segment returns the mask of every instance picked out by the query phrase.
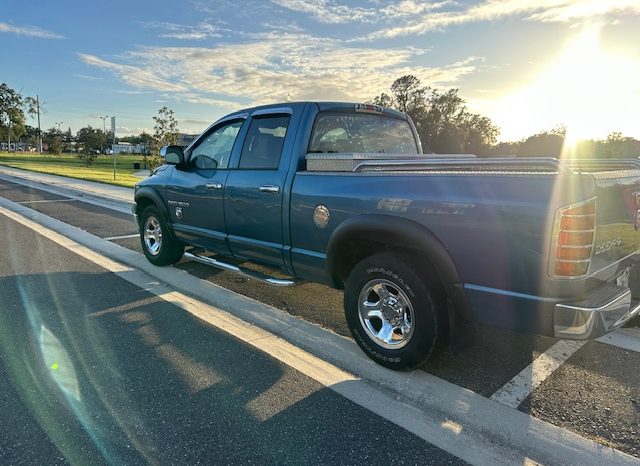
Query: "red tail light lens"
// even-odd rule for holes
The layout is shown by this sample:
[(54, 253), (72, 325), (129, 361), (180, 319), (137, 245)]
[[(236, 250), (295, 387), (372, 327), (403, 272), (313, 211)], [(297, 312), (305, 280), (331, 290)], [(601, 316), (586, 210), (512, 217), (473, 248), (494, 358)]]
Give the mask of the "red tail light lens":
[(588, 246), (579, 246), (575, 247), (558, 247), (556, 251), (556, 258), (564, 260), (583, 260), (590, 259), (592, 251), (592, 247)]
[(557, 242), (559, 246), (582, 246), (592, 244), (594, 240), (594, 232), (587, 232), (565, 231), (560, 231)]
[(596, 223), (596, 197), (586, 201), (559, 209), (555, 218), (549, 267), (549, 275), (558, 278), (571, 278), (582, 277), (588, 274), (590, 264), (593, 251)]
[(572, 216), (563, 215), (560, 227), (561, 231), (565, 231), (569, 230), (573, 231), (578, 230), (589, 230), (594, 228), (594, 222), (595, 214), (588, 214), (590, 215)]
[(560, 262), (557, 262), (555, 268), (555, 272), (557, 276), (570, 277), (583, 276), (587, 274), (589, 265), (588, 263)]

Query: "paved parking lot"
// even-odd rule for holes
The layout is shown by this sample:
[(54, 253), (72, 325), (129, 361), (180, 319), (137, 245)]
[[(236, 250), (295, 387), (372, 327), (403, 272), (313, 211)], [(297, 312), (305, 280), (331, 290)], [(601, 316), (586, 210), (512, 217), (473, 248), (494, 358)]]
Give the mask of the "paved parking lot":
[[(520, 389), (519, 374), (530, 382), (536, 375), (539, 379), (513, 407), (521, 411), (587, 438), (640, 458), (640, 327), (637, 319), (624, 330), (632, 346), (625, 348), (599, 342), (587, 342), (564, 351), (558, 340), (487, 328), (478, 328), (476, 339), (464, 347), (442, 352), (420, 370), (489, 398), (510, 383)], [(342, 312), (342, 292), (317, 284), (306, 283), (290, 288), (276, 288), (229, 273), (188, 261), (182, 261), (177, 267), (188, 272), (195, 279), (202, 279), (282, 310), (345, 336), (350, 336)], [(131, 216), (114, 210), (0, 179), (0, 197), (13, 201), (137, 252), (141, 251)]]

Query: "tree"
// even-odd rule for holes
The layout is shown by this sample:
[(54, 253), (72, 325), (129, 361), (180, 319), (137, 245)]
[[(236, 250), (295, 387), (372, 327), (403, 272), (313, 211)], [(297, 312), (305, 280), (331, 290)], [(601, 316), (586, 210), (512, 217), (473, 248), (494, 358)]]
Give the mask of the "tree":
[(450, 89), (446, 91), (441, 91), (422, 86), (419, 79), (412, 75), (405, 75), (395, 80), (391, 87), (391, 96), (383, 92), (372, 101), (376, 104), (397, 109), (408, 114), (414, 122), (421, 139), (424, 152), (445, 153), (473, 153), (479, 155), (487, 155), (491, 152), (491, 148), (497, 141), (499, 130), (489, 118), (469, 112), (466, 107), (464, 99), (458, 95), (458, 89)]
[[(154, 129), (153, 140), (151, 141), (149, 167), (154, 168), (163, 163), (159, 151), (162, 146), (176, 144), (179, 136), (177, 119), (176, 121), (173, 110), (165, 106), (158, 111), (158, 115), (153, 117), (154, 123)], [(145, 164), (148, 163), (145, 156)]]
[(83, 160), (86, 166), (90, 166), (93, 162), (103, 144), (104, 138), (104, 133), (100, 130), (94, 128), (90, 126), (79, 129), (76, 135), (76, 140), (82, 148), (79, 152), (78, 157), (79, 159)]
[(564, 143), (565, 135), (561, 130), (555, 129), (554, 130), (541, 132), (528, 137), (520, 143), (517, 152), (517, 156), (532, 157), (560, 157)]
[(0, 85), (0, 125), (7, 140), (10, 143), (12, 137), (18, 137), (23, 134), (25, 121), (24, 114), (22, 108), (23, 104), (23, 100), (20, 93), (9, 87), (5, 82)]
[(53, 127), (43, 133), (43, 142), (47, 144), (49, 153), (58, 154), (62, 152), (64, 136), (64, 133), (58, 129)]
[(623, 136), (622, 132), (613, 132), (607, 136), (606, 140), (603, 143), (603, 156), (609, 158), (625, 158), (636, 157), (640, 155), (637, 144), (636, 140), (632, 138)]

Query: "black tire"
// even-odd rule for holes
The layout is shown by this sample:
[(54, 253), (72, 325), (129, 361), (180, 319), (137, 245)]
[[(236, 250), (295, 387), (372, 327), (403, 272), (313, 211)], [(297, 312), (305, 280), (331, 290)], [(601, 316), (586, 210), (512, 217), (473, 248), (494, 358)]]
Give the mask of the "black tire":
[[(155, 206), (149, 206), (144, 209), (140, 219), (140, 239), (143, 251), (148, 260), (154, 265), (163, 266), (173, 264), (179, 261), (182, 257), (184, 253), (184, 245), (175, 238), (164, 217)], [(151, 226), (159, 228), (160, 235), (153, 238), (145, 239), (145, 229), (151, 230)]]
[[(394, 370), (408, 370), (418, 367), (428, 359), (444, 338), (441, 313), (434, 303), (443, 303), (436, 286), (429, 287), (424, 278), (429, 274), (418, 274), (419, 268), (413, 264), (410, 258), (397, 253), (385, 252), (365, 258), (353, 268), (345, 284), (344, 303), (345, 317), (353, 337), (362, 350), (375, 362)], [(381, 315), (367, 318), (361, 316), (360, 305), (366, 302), (372, 307), (363, 306), (362, 314), (376, 313)], [(383, 324), (394, 329), (390, 338), (389, 333), (382, 331)], [(386, 312), (377, 311), (377, 306)], [(387, 301), (381, 297), (386, 294)]]

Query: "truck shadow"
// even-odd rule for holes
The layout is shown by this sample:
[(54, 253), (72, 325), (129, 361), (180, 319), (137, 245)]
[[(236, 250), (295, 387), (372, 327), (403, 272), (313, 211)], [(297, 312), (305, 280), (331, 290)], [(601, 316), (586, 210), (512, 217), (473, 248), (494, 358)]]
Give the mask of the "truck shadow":
[[(372, 463), (387, 464), (402, 457), (427, 464), (441, 464), (443, 453), (398, 427), (370, 413), (287, 366), (167, 302), (108, 273), (83, 273), (71, 272), (0, 277), (4, 300), (0, 320), (0, 391), (6, 399), (6, 409), (0, 410), (0, 437), (5, 440), (0, 451), (0, 464), (26, 460), (34, 464), (63, 463), (62, 456), (71, 464), (210, 463), (283, 463), (302, 464), (331, 463), (356, 464), (368, 457)], [(385, 449), (379, 449), (380, 431), (385, 431)], [(22, 418), (19, 428), (14, 420)]]

